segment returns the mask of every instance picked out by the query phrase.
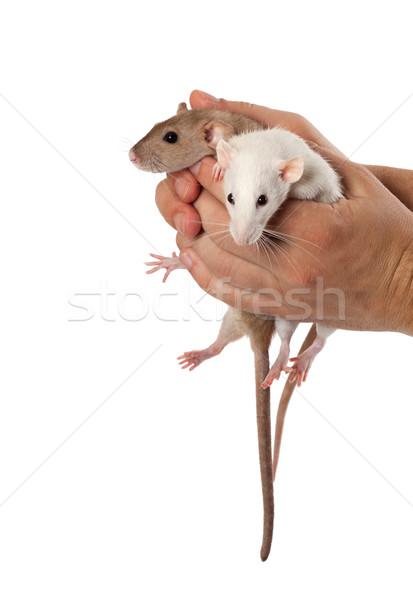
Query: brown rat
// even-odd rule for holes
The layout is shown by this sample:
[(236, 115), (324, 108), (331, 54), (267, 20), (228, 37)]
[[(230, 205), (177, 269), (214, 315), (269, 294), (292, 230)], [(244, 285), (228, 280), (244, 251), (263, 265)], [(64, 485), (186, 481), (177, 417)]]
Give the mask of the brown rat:
[[(269, 555), (273, 532), (274, 508), (273, 480), (278, 461), (283, 425), (288, 404), (297, 381), (286, 383), (278, 409), (274, 446), (274, 466), (272, 462), (270, 410), (270, 388), (263, 389), (262, 383), (269, 370), (269, 348), (275, 329), (274, 319), (264, 319), (246, 312), (229, 308), (222, 323), (217, 340), (207, 350), (187, 352), (179, 358), (183, 367), (193, 369), (206, 359), (219, 354), (227, 344), (247, 334), (254, 353), (259, 454), (264, 510), (263, 539), (261, 550), (261, 558), (264, 562)], [(129, 150), (129, 158), (136, 167), (142, 170), (153, 172), (174, 172), (187, 168), (205, 156), (216, 156), (216, 145), (220, 139), (229, 139), (234, 135), (264, 129), (262, 125), (240, 114), (209, 108), (188, 110), (185, 103), (180, 103), (176, 115), (156, 125), (138, 142)], [(176, 257), (168, 259), (158, 256), (153, 256), (158, 260), (148, 265), (155, 267), (148, 272), (153, 272), (161, 268), (167, 268), (167, 276), (172, 269), (184, 267)], [(315, 340), (315, 326), (310, 329), (301, 349), (300, 353)], [(233, 323), (235, 310), (238, 324), (236, 328), (228, 327), (229, 321)]]
[(262, 129), (260, 124), (240, 114), (208, 108), (203, 108), (188, 110), (185, 102), (178, 105), (177, 115), (157, 124), (138, 142), (129, 150), (129, 158), (139, 169), (152, 172), (174, 172), (187, 168), (206, 156), (215, 156), (215, 148), (218, 140), (217, 133), (220, 137), (229, 138), (233, 135), (244, 132)]

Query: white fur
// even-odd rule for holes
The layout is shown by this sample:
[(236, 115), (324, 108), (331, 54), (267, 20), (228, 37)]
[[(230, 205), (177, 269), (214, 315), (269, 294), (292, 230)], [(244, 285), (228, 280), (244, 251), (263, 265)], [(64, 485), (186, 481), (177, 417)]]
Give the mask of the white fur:
[[(267, 130), (251, 132), (232, 137), (228, 143), (220, 141), (217, 146), (217, 156), (220, 166), (225, 169), (224, 182), (225, 195), (232, 194), (235, 204), (226, 203), (231, 218), (230, 230), (236, 242), (241, 245), (253, 243), (259, 239), (268, 220), (288, 197), (330, 203), (337, 201), (342, 195), (339, 177), (327, 162), (307, 145), (305, 141), (296, 135), (279, 127)], [(282, 170), (288, 160), (299, 158), (304, 161), (304, 169), (300, 178), (294, 184), (282, 178)], [(265, 206), (257, 206), (257, 201), (260, 195), (267, 195), (268, 201)], [(228, 144), (236, 151), (229, 151)]]
[[(227, 144), (221, 139), (217, 145), (217, 158), (220, 170), (224, 170), (224, 185), (225, 195), (232, 194), (234, 203), (225, 202), (230, 216), (230, 233), (238, 245), (253, 244), (259, 240), (269, 219), (288, 197), (330, 203), (336, 202), (342, 195), (339, 177), (327, 162), (307, 145), (304, 140), (292, 133), (280, 128), (267, 129), (269, 130), (251, 132), (232, 137)], [(289, 352), (289, 341), (298, 323), (276, 317), (276, 328), (282, 341), (279, 357), (271, 369), (263, 385), (269, 385), (274, 377), (278, 378), (280, 370), (285, 370)], [(327, 338), (334, 330), (317, 323), (317, 337), (311, 346), (297, 358), (294, 367), (299, 386), (305, 378), (314, 358), (323, 347)], [(257, 199), (264, 194), (269, 200), (264, 206), (257, 206)]]

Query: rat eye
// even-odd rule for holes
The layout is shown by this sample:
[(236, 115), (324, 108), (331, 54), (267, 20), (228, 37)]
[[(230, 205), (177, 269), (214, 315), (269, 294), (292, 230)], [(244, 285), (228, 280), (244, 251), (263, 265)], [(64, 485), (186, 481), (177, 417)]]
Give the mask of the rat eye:
[(229, 195), (228, 193), (227, 199), (230, 204), (234, 205), (235, 203), (232, 193), (230, 193)]
[(171, 131), (169, 132), (168, 132), (164, 135), (163, 140), (171, 144), (175, 143), (177, 141), (178, 137), (178, 136), (175, 132)]
[(267, 197), (264, 195), (260, 195), (256, 203), (257, 207), (260, 206), (264, 206), (268, 201)]

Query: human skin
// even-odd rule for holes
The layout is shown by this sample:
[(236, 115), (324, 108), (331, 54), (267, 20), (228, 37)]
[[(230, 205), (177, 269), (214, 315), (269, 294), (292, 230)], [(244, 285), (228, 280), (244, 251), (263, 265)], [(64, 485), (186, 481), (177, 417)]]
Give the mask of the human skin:
[(292, 320), (321, 322), (328, 327), (347, 329), (397, 331), (413, 335), (413, 219), (412, 172), (384, 167), (366, 167), (350, 161), (309, 122), (299, 115), (238, 102), (217, 101), (199, 92), (192, 92), (191, 107), (209, 106), (237, 111), (268, 126), (281, 126), (300, 135), (333, 166), (342, 178), (345, 198), (333, 205), (289, 199), (271, 220), (270, 228), (289, 241), (278, 241), (279, 248), (269, 247), (260, 251), (254, 246), (238, 247), (227, 234), (229, 218), (225, 205), (222, 182), (213, 181), (212, 170), (215, 161), (208, 156), (188, 171), (170, 175), (158, 185), (156, 196), (157, 205), (168, 223), (178, 228), (177, 244), (181, 251), (180, 258), (200, 286), (210, 294), (233, 306), (255, 313), (277, 315)]
[(365, 165), (366, 168), (393, 194), (411, 211), (413, 211), (413, 171), (411, 170), (374, 165)]

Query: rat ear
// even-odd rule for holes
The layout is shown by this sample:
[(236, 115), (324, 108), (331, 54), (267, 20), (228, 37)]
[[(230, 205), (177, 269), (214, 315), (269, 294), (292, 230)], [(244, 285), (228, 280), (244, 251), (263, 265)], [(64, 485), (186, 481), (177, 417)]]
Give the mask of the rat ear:
[(237, 152), (234, 148), (223, 139), (220, 139), (217, 145), (216, 150), (217, 156), (217, 160), (220, 166), (224, 169), (228, 169), (231, 161)]
[(177, 109), (177, 114), (179, 114), (183, 112), (188, 111), (187, 104), (184, 102), (180, 102)]
[(304, 162), (302, 158), (297, 157), (286, 161), (280, 161), (277, 166), (277, 167), (281, 174), (281, 178), (286, 182), (290, 183), (294, 183), (298, 181), (301, 177), (303, 173), (304, 169)]
[(234, 133), (232, 126), (228, 124), (221, 121), (211, 121), (206, 124), (204, 129), (205, 133), (205, 139), (208, 145), (212, 148), (216, 148), (219, 141), (222, 139), (228, 140)]

